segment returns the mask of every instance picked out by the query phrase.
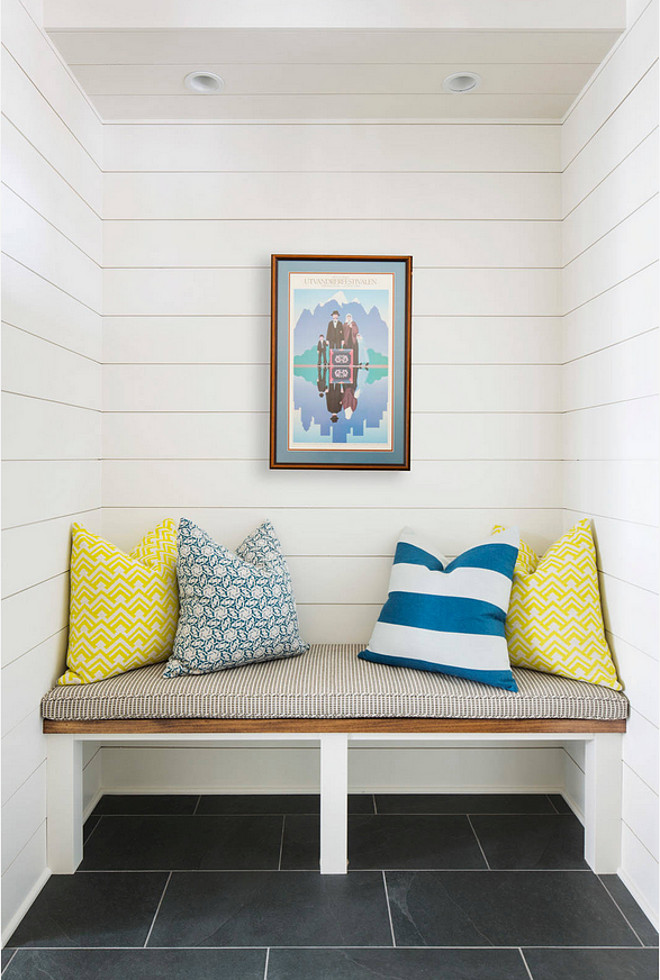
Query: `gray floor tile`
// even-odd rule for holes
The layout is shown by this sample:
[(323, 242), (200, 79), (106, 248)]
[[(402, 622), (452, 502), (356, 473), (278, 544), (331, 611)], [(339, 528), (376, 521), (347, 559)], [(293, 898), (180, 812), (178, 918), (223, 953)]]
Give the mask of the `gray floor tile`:
[(12, 948), (4, 947), (1, 952), (1, 965), (0, 969), (4, 971), (8, 965), (15, 954), (16, 950)]
[(101, 818), (100, 817), (90, 816), (84, 824), (83, 829), (83, 843), (85, 844), (91, 834), (95, 829), (98, 825)]
[(213, 873), (174, 873), (166, 893), (149, 942), (150, 946), (180, 946), (365, 945), (391, 945), (391, 934), (382, 877), (379, 872), (357, 872), (344, 876), (322, 876), (315, 872)]
[(533, 980), (658, 980), (658, 950), (638, 948), (631, 949), (523, 949), (524, 955), (532, 974)]
[[(351, 815), (348, 820), (349, 866), (351, 870), (395, 868), (403, 869), (482, 868), (487, 867), (466, 816), (426, 815), (373, 815)], [(281, 868), (286, 869), (319, 869), (319, 817), (304, 815), (286, 816)]]
[[(315, 794), (255, 795), (210, 795), (202, 796), (196, 814), (318, 814), (320, 807), (320, 796)], [(374, 813), (373, 798), (372, 794), (348, 794), (348, 813)]]
[(398, 949), (343, 949), (271, 949), (269, 963), (268, 980), (528, 980), (528, 975), (518, 950), (477, 949), (462, 950)]
[(601, 880), (644, 945), (658, 947), (658, 932), (634, 899), (626, 887), (617, 875), (599, 875)]
[(376, 794), (376, 808), (378, 813), (439, 813), (443, 814), (504, 813), (551, 813), (555, 812), (547, 795), (543, 794)]
[(572, 814), (545, 814), (532, 816), (511, 815), (507, 816), (472, 815), (471, 819), (473, 827), (482, 846), (490, 867), (496, 869), (587, 869), (588, 865), (584, 859), (584, 832), (579, 820)]
[(487, 871), (449, 872), (386, 872), (386, 878), (397, 945), (501, 946), (544, 945), (600, 945), (605, 946), (638, 945), (635, 936), (595, 876), (590, 871)]
[(282, 830), (282, 816), (164, 816), (104, 816), (85, 849), (81, 870), (129, 870), (232, 869), (276, 869), (278, 865)]
[(142, 814), (192, 814), (199, 799), (199, 795), (107, 795), (103, 796), (93, 811), (92, 816), (111, 814), (117, 815)]
[(156, 873), (138, 874), (128, 873), (55, 875), (50, 878), (9, 941), (9, 946), (46, 946), (65, 947), (88, 946), (138, 946), (144, 944), (167, 879), (167, 874)]
[(263, 980), (266, 950), (156, 950), (147, 949), (125, 950), (93, 950), (63, 949), (59, 950), (19, 950), (5, 976), (6, 980), (115, 980), (214, 980)]
[(558, 813), (571, 813), (573, 812), (563, 796), (559, 794), (551, 794), (549, 798)]

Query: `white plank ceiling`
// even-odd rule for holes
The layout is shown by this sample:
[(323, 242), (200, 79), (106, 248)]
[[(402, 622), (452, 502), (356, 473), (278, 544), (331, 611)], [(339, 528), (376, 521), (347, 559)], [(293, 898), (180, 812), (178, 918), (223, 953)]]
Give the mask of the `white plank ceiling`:
[[(199, 0), (155, 5), (149, 0), (108, 4), (93, 0), (45, 0), (45, 25), (48, 33), (104, 120), (120, 121), (181, 120), (362, 120), (521, 119), (559, 120), (622, 31), (626, 15), (620, 0), (592, 0), (521, 3), (514, 0), (411, 1), (403, 7), (395, 0), (325, 3), (229, 3), (200, 5)], [(193, 70), (213, 71), (225, 80), (223, 92), (198, 95), (184, 88), (184, 77)], [(466, 70), (478, 73), (483, 80), (478, 90), (461, 96), (442, 92), (442, 81), (448, 74)]]

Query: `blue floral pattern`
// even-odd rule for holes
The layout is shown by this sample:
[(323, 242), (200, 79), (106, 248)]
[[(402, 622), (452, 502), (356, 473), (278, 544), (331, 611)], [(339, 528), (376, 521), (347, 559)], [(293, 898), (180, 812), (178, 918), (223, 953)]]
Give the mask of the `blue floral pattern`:
[(185, 674), (200, 674), (254, 662), (301, 654), (310, 648), (299, 635), (299, 625), (288, 567), (272, 523), (265, 522), (246, 538), (235, 553), (217, 543), (201, 528), (184, 518), (179, 523), (177, 569), (180, 599), (180, 616), (172, 655), (165, 668), (164, 677), (173, 677)]

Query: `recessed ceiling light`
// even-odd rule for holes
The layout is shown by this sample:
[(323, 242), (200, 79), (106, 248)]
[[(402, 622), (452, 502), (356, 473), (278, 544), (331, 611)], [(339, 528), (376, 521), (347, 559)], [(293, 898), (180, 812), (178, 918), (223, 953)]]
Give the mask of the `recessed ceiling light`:
[(445, 78), (443, 84), (443, 91), (455, 94), (465, 94), (474, 90), (481, 84), (481, 77), (476, 73), (468, 71), (462, 71), (450, 75)]
[(186, 88), (198, 94), (211, 94), (220, 92), (224, 87), (224, 80), (218, 75), (212, 72), (200, 71), (194, 71), (185, 76), (184, 83)]

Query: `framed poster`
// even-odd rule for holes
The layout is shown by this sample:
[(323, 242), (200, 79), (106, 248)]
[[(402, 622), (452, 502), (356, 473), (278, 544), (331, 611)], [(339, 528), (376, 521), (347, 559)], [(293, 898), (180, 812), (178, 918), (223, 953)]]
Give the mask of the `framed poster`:
[(410, 409), (412, 257), (272, 255), (271, 340), (271, 421), (270, 468), (309, 469), (410, 469)]

